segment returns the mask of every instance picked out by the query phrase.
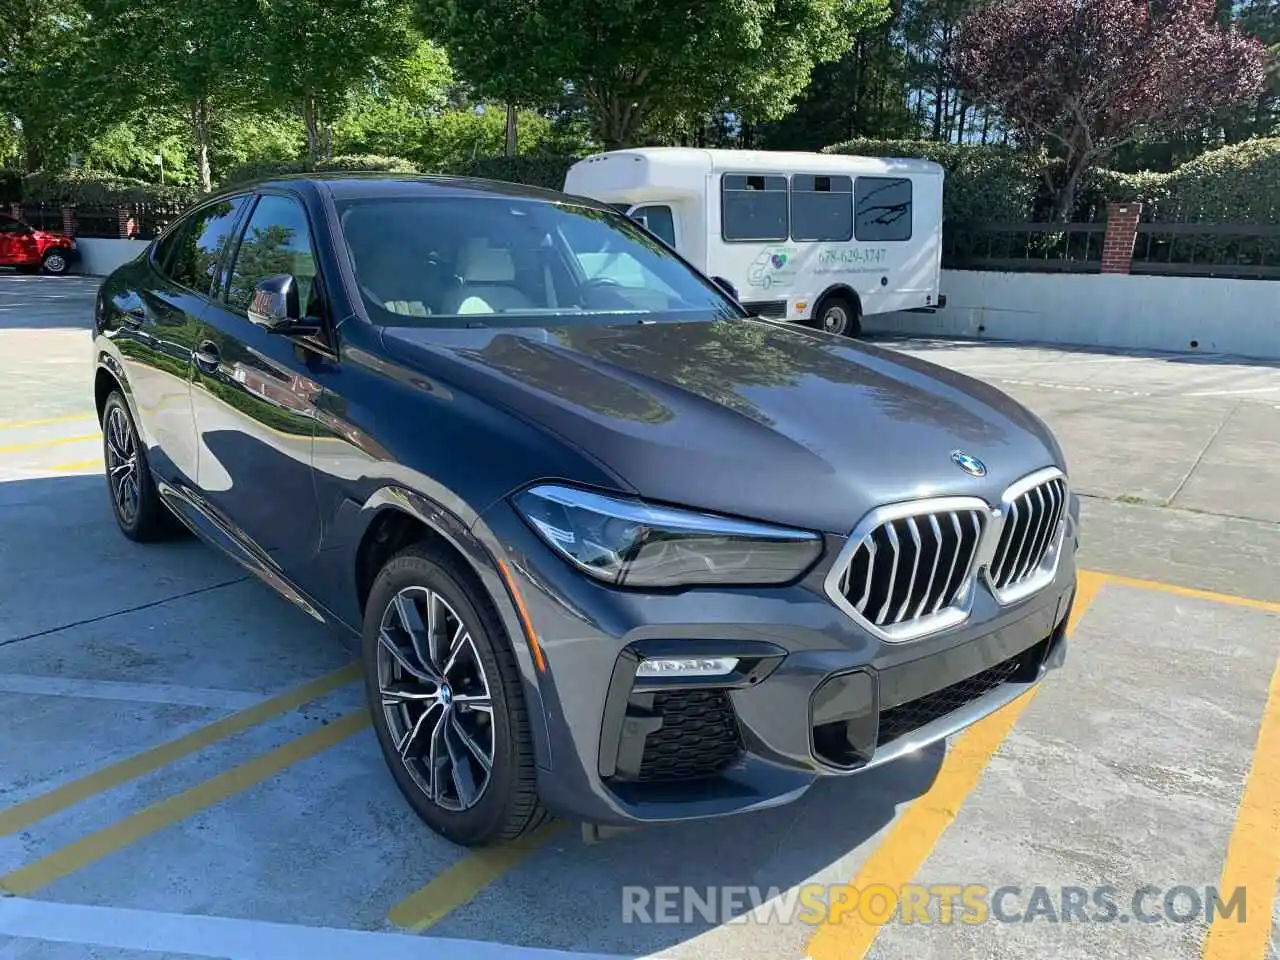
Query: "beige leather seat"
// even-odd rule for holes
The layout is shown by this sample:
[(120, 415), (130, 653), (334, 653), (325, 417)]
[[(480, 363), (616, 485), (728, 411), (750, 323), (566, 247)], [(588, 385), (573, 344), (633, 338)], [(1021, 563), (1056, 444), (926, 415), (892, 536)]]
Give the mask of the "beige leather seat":
[(466, 243), (460, 252), (456, 271), (461, 280), (460, 285), (447, 293), (441, 306), (441, 313), (466, 314), (479, 314), (523, 309), (535, 306), (528, 296), (515, 286), (516, 272), (514, 260), (508, 248), (489, 246), (485, 238), (477, 238)]

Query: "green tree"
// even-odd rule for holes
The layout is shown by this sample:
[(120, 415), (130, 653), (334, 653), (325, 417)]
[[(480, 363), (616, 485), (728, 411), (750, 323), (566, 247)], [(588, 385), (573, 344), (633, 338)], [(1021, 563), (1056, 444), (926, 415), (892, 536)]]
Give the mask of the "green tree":
[(23, 164), (28, 172), (40, 170), (55, 153), (64, 153), (84, 142), (101, 125), (100, 88), (84, 81), (84, 43), (87, 17), (76, 0), (0, 0), (0, 118), (12, 118), (20, 141)]
[(406, 80), (404, 62), (410, 60), (419, 49), (419, 40), (405, 7), (390, 0), (260, 0), (261, 32), (255, 43), (256, 64), (263, 72), (268, 96), (273, 102), (293, 108), (301, 115), (306, 131), (308, 161), (332, 157), (333, 147), (331, 126), (346, 105), (349, 92), (378, 79)]
[(424, 23), (436, 24), (460, 74), (498, 102), (549, 103), (569, 90), (586, 104), (597, 139), (608, 149), (633, 143), (648, 124), (706, 115), (727, 107), (748, 123), (772, 120), (784, 115), (808, 82), (815, 63), (836, 59), (848, 48), (853, 31), (885, 19), (888, 0), (693, 0), (680, 4), (655, 0), (417, 0)]
[(256, 0), (83, 0), (93, 19), (91, 58), (102, 82), (130, 107), (167, 110), (182, 118), (191, 144), (197, 184), (204, 191), (212, 186), (211, 149), (220, 122), (262, 99), (261, 73), (256, 69), (261, 55), (262, 29)]

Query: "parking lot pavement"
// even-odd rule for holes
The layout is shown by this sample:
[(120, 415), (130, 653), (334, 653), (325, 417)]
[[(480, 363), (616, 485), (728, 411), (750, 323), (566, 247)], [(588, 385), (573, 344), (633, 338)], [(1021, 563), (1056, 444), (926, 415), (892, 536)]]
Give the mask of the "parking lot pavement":
[[(852, 779), (822, 782), (793, 806), (714, 823), (629, 832), (588, 844), (576, 828), (556, 822), (521, 844), (473, 854), (434, 838), (407, 810), (376, 751), (349, 648), (233, 565), (192, 540), (142, 548), (119, 537), (109, 513), (87, 377), (92, 281), (0, 278), (0, 714), (0, 892), (1, 960), (402, 957), (478, 960), (628, 957), (711, 958), (1145, 957), (1280, 960), (1280, 674), (1280, 484), (1275, 483), (1278, 406), (1264, 399), (1280, 374), (1267, 366), (914, 340), (889, 345), (982, 376), (1033, 406), (1061, 435), (1084, 498), (1081, 595), (1067, 666), (1037, 691), (937, 748)], [(890, 897), (902, 901), (895, 917), (881, 915)], [(1217, 897), (1228, 914), (1208, 918)]]

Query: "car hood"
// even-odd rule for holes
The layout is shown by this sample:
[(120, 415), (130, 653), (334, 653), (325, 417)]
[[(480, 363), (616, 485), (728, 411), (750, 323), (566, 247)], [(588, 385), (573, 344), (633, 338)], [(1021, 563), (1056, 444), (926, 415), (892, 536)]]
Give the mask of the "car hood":
[[(1008, 484), (1039, 468), (1062, 464), (1060, 450), (1041, 420), (996, 388), (937, 365), (864, 343), (765, 320), (458, 329), (387, 327), (382, 331), (387, 350), (401, 361), (510, 410), (600, 461), (625, 485), (649, 499), (843, 534), (868, 510), (887, 502), (941, 495), (977, 495), (995, 503)], [(988, 468), (986, 477), (972, 478), (951, 460), (956, 450), (981, 459)]]

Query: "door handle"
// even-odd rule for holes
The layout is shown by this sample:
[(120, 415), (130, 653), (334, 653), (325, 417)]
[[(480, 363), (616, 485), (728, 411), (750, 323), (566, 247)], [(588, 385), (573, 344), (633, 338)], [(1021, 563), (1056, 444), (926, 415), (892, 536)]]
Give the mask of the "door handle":
[(196, 364), (208, 372), (215, 372), (220, 365), (220, 352), (216, 344), (208, 340), (200, 342), (193, 355)]

